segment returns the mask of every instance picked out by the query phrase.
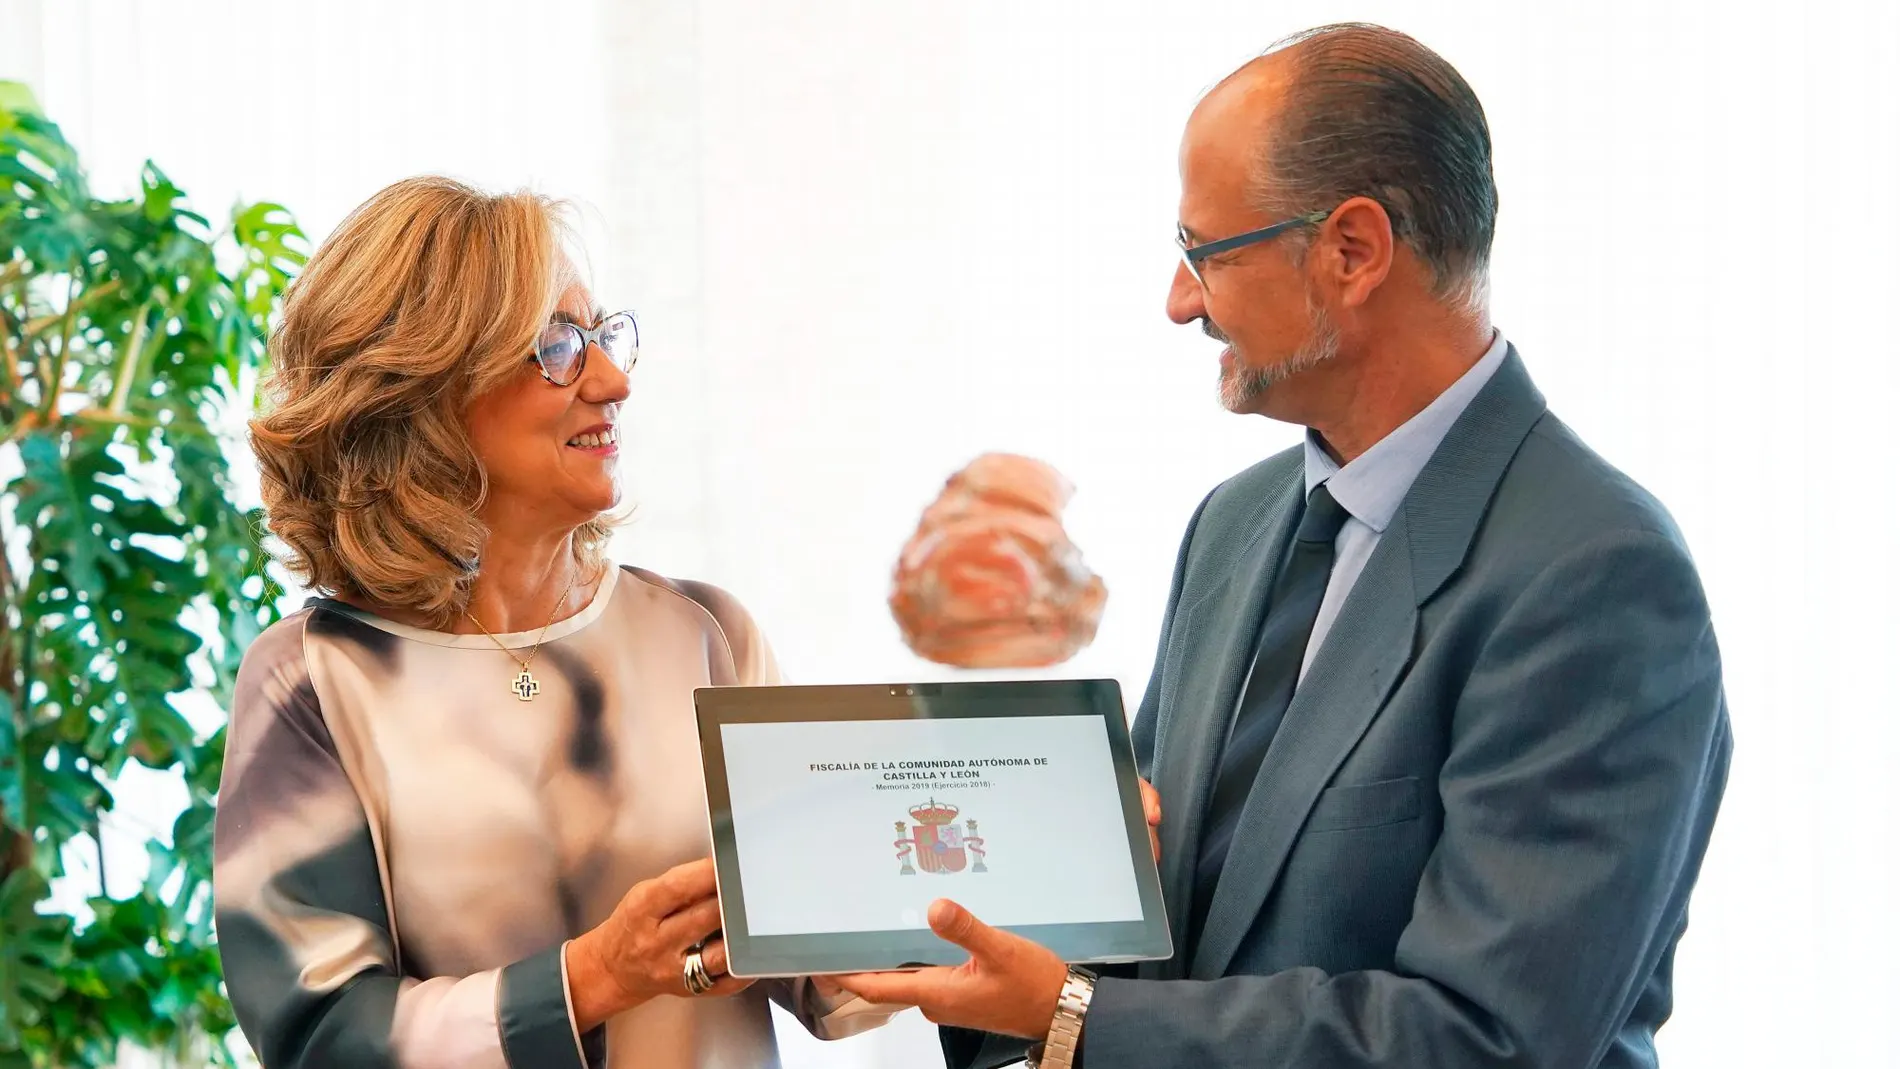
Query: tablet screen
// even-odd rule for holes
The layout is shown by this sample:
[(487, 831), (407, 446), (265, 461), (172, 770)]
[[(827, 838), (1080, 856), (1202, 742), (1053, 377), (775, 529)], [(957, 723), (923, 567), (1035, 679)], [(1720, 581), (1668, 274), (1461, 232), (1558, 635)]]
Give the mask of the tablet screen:
[(1061, 715), (992, 719), (726, 724), (721, 727), (739, 867), (746, 890), (749, 933), (769, 935), (924, 928), (927, 908), (936, 897), (951, 897), (993, 926), (1138, 921), (1142, 916), (1104, 722), (1099, 715)]
[(928, 930), (926, 915), (932, 900), (951, 897), (987, 923), (1033, 939), (1073, 962), (1129, 961), (1169, 956), (1171, 944), (1140, 800), (1120, 689), (1113, 680), (1042, 680), (891, 685), (699, 688), (695, 693), (723, 925), (731, 971), (738, 976), (796, 975), (956, 963), (966, 955)]

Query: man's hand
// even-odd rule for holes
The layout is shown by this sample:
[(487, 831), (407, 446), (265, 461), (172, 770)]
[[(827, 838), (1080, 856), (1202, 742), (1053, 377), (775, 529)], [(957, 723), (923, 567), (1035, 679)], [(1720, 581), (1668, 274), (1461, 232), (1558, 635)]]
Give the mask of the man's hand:
[[(960, 1026), (1040, 1040), (1046, 1036), (1068, 968), (1054, 953), (1032, 942), (988, 926), (952, 901), (940, 898), (930, 908), (929, 921), (936, 934), (970, 952), (970, 960), (954, 968), (934, 967), (913, 972), (865, 973), (830, 978), (837, 984), (870, 1002), (916, 1005), (933, 1024)], [(1139, 780), (1144, 815), (1155, 860), (1160, 858), (1158, 828), (1163, 816), (1158, 792), (1146, 779)]]
[(929, 910), (929, 922), (934, 933), (970, 952), (970, 959), (957, 967), (931, 967), (914, 972), (864, 973), (835, 977), (843, 987), (872, 1002), (916, 1005), (932, 1023), (964, 1027), (1040, 1040), (1047, 1035), (1067, 973), (1067, 965), (1051, 951), (1021, 937), (987, 926), (953, 901), (938, 899)]
[(1148, 828), (1153, 856), (1158, 864), (1160, 857), (1160, 849), (1158, 835), (1158, 828), (1162, 819), (1161, 803), (1158, 793), (1149, 781), (1141, 778), (1139, 781), (1145, 818)]

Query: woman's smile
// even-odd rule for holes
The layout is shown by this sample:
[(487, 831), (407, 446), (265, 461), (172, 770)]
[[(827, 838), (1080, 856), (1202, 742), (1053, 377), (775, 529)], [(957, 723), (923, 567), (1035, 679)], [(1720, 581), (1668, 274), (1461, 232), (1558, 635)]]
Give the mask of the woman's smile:
[(617, 436), (617, 429), (612, 423), (599, 423), (566, 440), (566, 447), (597, 458), (609, 459), (618, 455)]

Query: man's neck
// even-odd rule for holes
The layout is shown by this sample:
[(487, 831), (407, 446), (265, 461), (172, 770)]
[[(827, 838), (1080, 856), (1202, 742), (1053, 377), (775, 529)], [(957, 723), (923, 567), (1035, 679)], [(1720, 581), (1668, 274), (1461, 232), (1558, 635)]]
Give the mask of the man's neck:
[(1350, 355), (1345, 354), (1305, 372), (1296, 420), (1314, 430), (1329, 455), (1343, 467), (1429, 406), (1483, 357), (1495, 338), (1487, 317), (1467, 330), (1409, 336)]

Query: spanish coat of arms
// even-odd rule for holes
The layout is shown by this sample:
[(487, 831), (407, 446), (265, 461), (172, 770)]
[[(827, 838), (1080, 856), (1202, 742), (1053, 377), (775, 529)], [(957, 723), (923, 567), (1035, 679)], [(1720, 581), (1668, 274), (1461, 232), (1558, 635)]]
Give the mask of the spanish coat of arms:
[[(960, 828), (956, 822), (960, 810), (954, 805), (933, 800), (908, 808), (914, 822), (908, 829), (905, 821), (895, 821), (895, 829), (900, 838), (894, 841), (902, 875), (915, 875), (920, 867), (925, 873), (950, 874), (968, 870), (973, 873), (986, 873), (984, 841), (979, 835), (976, 820), (965, 820)], [(916, 866), (911, 865), (914, 854)]]

